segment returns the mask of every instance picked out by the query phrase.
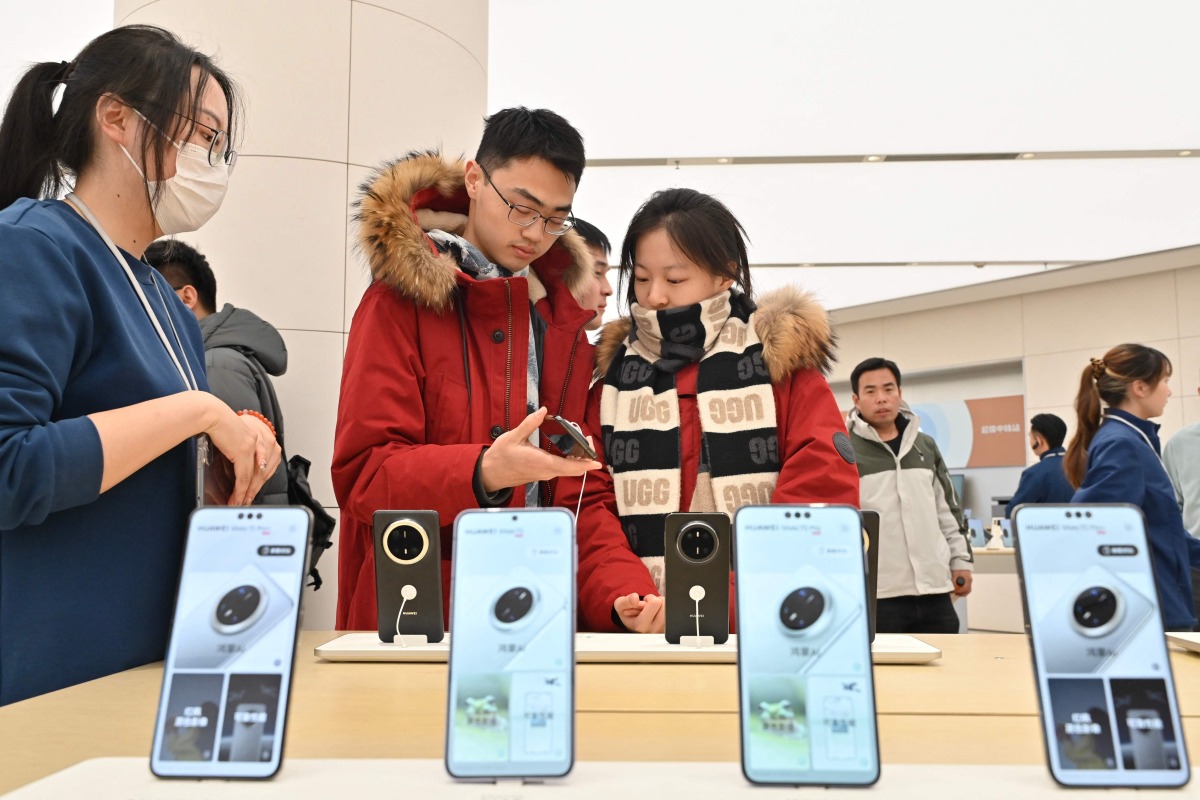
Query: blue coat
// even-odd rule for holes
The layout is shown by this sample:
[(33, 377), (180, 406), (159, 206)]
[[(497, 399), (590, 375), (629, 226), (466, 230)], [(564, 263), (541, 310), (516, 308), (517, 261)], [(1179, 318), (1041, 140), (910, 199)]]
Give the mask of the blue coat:
[(1068, 503), (1072, 501), (1075, 491), (1067, 479), (1064, 468), (1065, 448), (1059, 447), (1050, 449), (1041, 454), (1039, 462), (1029, 467), (1022, 472), (1017, 490), (1006, 507), (1005, 516), (1010, 516), (1013, 509), (1024, 503)]
[[(101, 495), (103, 454), (97, 430), (86, 415), (184, 391), (184, 383), (122, 269), (97, 232), (63, 202), (21, 200), (0, 212), (0, 485), (0, 705), (157, 660), (164, 656), (188, 515), (195, 498), (194, 445), (186, 440)], [(124, 255), (176, 351), (171, 325), (178, 331), (183, 351), (201, 388), (207, 389), (199, 324), (160, 275), (130, 254)]]
[(1159, 457), (1161, 450), (1158, 432), (1160, 426), (1120, 410), (1108, 409), (1105, 417), (1120, 417), (1130, 425), (1108, 418), (1102, 423), (1088, 449), (1088, 467), (1082, 484), (1072, 500), (1077, 503), (1130, 503), (1140, 507), (1145, 517), (1154, 570), (1165, 624), (1168, 630), (1193, 630), (1197, 624), (1189, 565), (1200, 567), (1200, 541), (1189, 535), (1183, 526), (1182, 517), (1174, 489)]

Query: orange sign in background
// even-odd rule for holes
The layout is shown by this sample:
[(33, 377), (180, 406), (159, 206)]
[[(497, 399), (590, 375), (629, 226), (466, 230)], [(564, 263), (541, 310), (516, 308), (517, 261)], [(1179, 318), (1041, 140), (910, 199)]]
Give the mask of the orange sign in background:
[(913, 405), (912, 409), (920, 418), (922, 430), (934, 438), (948, 467), (952, 469), (983, 467), (1024, 466), (1026, 442), (1024, 418), (1024, 401), (1021, 395)]

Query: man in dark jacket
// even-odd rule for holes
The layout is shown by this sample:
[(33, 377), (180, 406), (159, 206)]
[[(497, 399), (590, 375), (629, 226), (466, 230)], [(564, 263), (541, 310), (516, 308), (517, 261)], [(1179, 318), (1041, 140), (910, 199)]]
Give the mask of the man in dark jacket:
[[(284, 374), (287, 367), (287, 350), (283, 338), (273, 326), (250, 311), (226, 304), (217, 313), (216, 278), (205, 257), (194, 248), (179, 240), (165, 239), (154, 243), (145, 251), (144, 260), (162, 274), (182, 301), (197, 316), (203, 337), (207, 375), (211, 392), (236, 411), (249, 410), (259, 412), (274, 425), (279, 441), (283, 442), (283, 416), (270, 377)], [(256, 504), (288, 505), (287, 466), (282, 462), (254, 500)]]
[(549, 412), (577, 422), (583, 418), (594, 356), (584, 331), (596, 310), (581, 308), (578, 299), (593, 280), (591, 255), (573, 228), (572, 203), (586, 160), (581, 136), (564, 118), (549, 111), (512, 107), (488, 117), (474, 161), (447, 160), (437, 152), (414, 153), (382, 166), (364, 185), (357, 205), (358, 243), (374, 276), (355, 313), (346, 347), (331, 474), (341, 513), (337, 629), (373, 629), (378, 626), (372, 517), (380, 509), (431, 509), (440, 517), (444, 606), (448, 599), (453, 522), (462, 509), (553, 505), (556, 478), (600, 468), (595, 461), (564, 458), (552, 439), (563, 431), (544, 419)]
[(1015, 508), (1024, 503), (1070, 503), (1075, 491), (1068, 481), (1064, 469), (1064, 458), (1066, 451), (1063, 445), (1067, 430), (1066, 422), (1054, 414), (1038, 414), (1031, 419), (1029, 440), (1032, 451), (1039, 456), (1040, 461), (1023, 471), (1016, 491), (1006, 507), (1006, 516), (1010, 516)]

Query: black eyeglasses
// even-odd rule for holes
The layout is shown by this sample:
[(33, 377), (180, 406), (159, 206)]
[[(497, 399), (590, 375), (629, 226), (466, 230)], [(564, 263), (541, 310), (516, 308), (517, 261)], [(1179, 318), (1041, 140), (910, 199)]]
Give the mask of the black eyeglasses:
[(523, 205), (512, 204), (502, 195), (492, 180), (489, 173), (483, 166), (479, 165), (485, 177), (496, 193), (509, 209), (508, 217), (509, 221), (521, 227), (527, 227), (532, 225), (540, 219), (544, 220), (543, 227), (546, 234), (554, 236), (561, 236), (575, 226), (575, 218), (569, 213), (567, 217), (545, 216), (534, 209)]
[(233, 149), (228, 149), (229, 139), (227, 131), (214, 128), (176, 111), (176, 115), (203, 129), (210, 135), (208, 151), (208, 162), (210, 166), (216, 166), (221, 163), (225, 164), (231, 173), (237, 161), (237, 154)]
[[(224, 130), (219, 130), (177, 111), (172, 111), (175, 115), (205, 130), (208, 143), (207, 160), (209, 165), (215, 167), (222, 163), (226, 165), (229, 172), (233, 171), (237, 161), (237, 153), (231, 149), (227, 149), (229, 142), (228, 132)], [(147, 122), (157, 129), (144, 114), (134, 108), (132, 109)], [(164, 133), (163, 135), (178, 146), (180, 145)]]

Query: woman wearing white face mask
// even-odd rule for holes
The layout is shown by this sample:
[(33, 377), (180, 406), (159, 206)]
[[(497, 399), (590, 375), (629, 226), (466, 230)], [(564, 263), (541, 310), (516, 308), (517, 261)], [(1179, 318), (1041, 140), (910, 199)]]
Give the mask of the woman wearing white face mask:
[(237, 479), (229, 504), (248, 504), (279, 462), (279, 449), (269, 425), (254, 416), (236, 414), (207, 392), (202, 344), (195, 319), (156, 272), (139, 260), (147, 245), (164, 234), (195, 230), (219, 207), (235, 157), (230, 147), (237, 97), (229, 78), (208, 59), (162, 29), (130, 25), (101, 35), (70, 62), (36, 64), (17, 83), (0, 128), (0, 453), (0, 705), (162, 658), (188, 512), (194, 505), (195, 440), (203, 432), (233, 464)]

